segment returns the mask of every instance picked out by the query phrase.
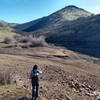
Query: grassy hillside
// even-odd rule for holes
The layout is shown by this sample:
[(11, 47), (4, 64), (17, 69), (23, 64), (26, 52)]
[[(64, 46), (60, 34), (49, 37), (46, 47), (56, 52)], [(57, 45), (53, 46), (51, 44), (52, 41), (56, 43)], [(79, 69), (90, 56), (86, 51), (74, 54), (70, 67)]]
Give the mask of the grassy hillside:
[[(69, 23), (65, 22), (53, 27), (42, 29), (34, 32), (32, 33), (36, 36), (44, 35), (46, 38), (47, 42), (57, 44), (55, 45), (59, 45), (67, 47), (69, 49), (82, 53), (86, 54), (91, 56), (100, 57), (100, 44), (99, 46), (100, 42), (100, 27), (99, 29), (100, 23), (100, 15), (96, 15), (94, 16), (82, 19), (77, 19), (79, 20), (72, 21)], [(26, 33), (29, 34), (31, 33)]]
[[(46, 37), (47, 42), (56, 44), (57, 45), (65, 46), (67, 48), (75, 51), (78, 52), (92, 56), (99, 57), (100, 57), (100, 38), (100, 27), (99, 29), (100, 23), (100, 15), (93, 15), (90, 13), (80, 8), (73, 6), (68, 6), (46, 17), (42, 18), (40, 19), (42, 20), (37, 21), (32, 25), (25, 29), (24, 28), (24, 32), (21, 32), (25, 35), (26, 33), (26, 35), (33, 34), (34, 36), (38, 36), (43, 35)], [(26, 23), (25, 26), (27, 26)], [(29, 23), (28, 24), (29, 26)]]
[[(28, 100), (29, 95), (28, 95), (28, 92), (21, 87), (19, 86), (16, 86), (16, 85), (7, 85), (7, 86), (0, 86), (0, 96), (1, 96), (0, 100), (26, 100), (26, 99)], [(26, 99), (25, 99), (26, 98)]]
[[(14, 100), (14, 99), (16, 96), (17, 100), (21, 100), (17, 98), (22, 98), (25, 94), (26, 93), (26, 97), (30, 97), (31, 96), (27, 96), (31, 91), (31, 85), (29, 79), (29, 74), (34, 64), (38, 64), (40, 69), (44, 72), (40, 76), (40, 93), (39, 91), (40, 96), (40, 100), (65, 100), (65, 98), (69, 96), (70, 98), (71, 96), (72, 100), (82, 100), (96, 100), (96, 98), (95, 96), (91, 96), (85, 95), (89, 93), (90, 95), (96, 91), (100, 89), (99, 86), (100, 88), (100, 70), (99, 72), (100, 66), (96, 65), (92, 63), (92, 59), (90, 57), (83, 55), (77, 54), (73, 52), (60, 47), (36, 47), (38, 48), (28, 49), (22, 49), (6, 48), (1, 48), (0, 51), (0, 70), (6, 71), (11, 73), (13, 76), (11, 79), (12, 82), (14, 78), (16, 80), (15, 83), (18, 87), (10, 85), (6, 88), (4, 86), (0, 86), (0, 93), (2, 93), (0, 97), (3, 96), (2, 98), (8, 97), (7, 98), (7, 100)], [(29, 92), (23, 92), (25, 91), (18, 86), (24, 87), (23, 88), (28, 90)], [(9, 88), (9, 93), (8, 91)], [(78, 83), (78, 87), (77, 85)]]
[(18, 36), (18, 34), (17, 34), (11, 31), (13, 30), (9, 28), (0, 28), (0, 40), (2, 40), (6, 37), (11, 37)]
[(84, 17), (82, 18), (87, 17), (88, 17), (92, 15), (91, 13), (85, 10), (72, 5), (70, 6), (68, 6), (50, 15), (49, 17), (53, 19), (50, 20), (54, 20), (56, 23), (57, 19), (59, 22), (64, 21), (69, 21), (78, 20), (76, 19), (80, 18)]
[(20, 36), (20, 35), (12, 31), (14, 30), (8, 27), (0, 27), (0, 47), (5, 47), (9, 45), (5, 43), (3, 43), (1, 42), (5, 40), (4, 39), (8, 37), (11, 38), (18, 36)]
[(58, 25), (60, 23), (67, 21), (67, 22), (75, 20), (79, 18), (82, 18), (92, 16), (92, 14), (91, 13), (84, 10), (75, 6), (68, 6), (64, 8), (48, 16), (38, 19), (34, 21), (29, 22), (24, 24), (20, 24), (15, 27), (15, 29), (21, 30), (22, 31), (23, 30), (25, 32), (31, 32), (42, 29), (48, 27), (52, 27)]
[(4, 21), (0, 20), (0, 41), (1, 41), (6, 37), (12, 37), (17, 36), (19, 35), (14, 32), (13, 33), (13, 29), (9, 27), (12, 25), (12, 26), (16, 25), (12, 23), (13, 24), (10, 24)]
[[(55, 28), (48, 31), (46, 32), (49, 32), (44, 34), (46, 35), (47, 33), (47, 41), (60, 45), (62, 45), (72, 50), (74, 50), (78, 52), (84, 53), (92, 56), (99, 57), (100, 57), (100, 51), (99, 53), (100, 47), (100, 27), (99, 29), (100, 23), (100, 15), (98, 15), (88, 18), (80, 20), (75, 21), (69, 24), (62, 24)], [(42, 31), (43, 33), (43, 30)]]

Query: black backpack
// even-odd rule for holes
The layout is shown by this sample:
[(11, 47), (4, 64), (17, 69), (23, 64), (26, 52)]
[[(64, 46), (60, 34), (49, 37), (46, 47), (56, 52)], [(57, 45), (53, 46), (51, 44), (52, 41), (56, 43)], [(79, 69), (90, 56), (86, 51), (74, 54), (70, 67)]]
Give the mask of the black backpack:
[(32, 81), (34, 82), (38, 82), (39, 80), (37, 73), (38, 75), (38, 71), (34, 70), (33, 69), (32, 76)]

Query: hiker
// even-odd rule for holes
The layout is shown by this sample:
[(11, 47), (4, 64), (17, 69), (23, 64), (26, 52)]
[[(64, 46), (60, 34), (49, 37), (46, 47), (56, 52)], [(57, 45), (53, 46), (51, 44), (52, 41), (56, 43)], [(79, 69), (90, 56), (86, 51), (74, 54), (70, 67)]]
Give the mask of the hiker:
[[(39, 74), (43, 72), (39, 70), (38, 69), (38, 65), (34, 65), (32, 70), (30, 74), (30, 77), (32, 85), (32, 100), (37, 98), (38, 97), (39, 83)], [(36, 89), (36, 93), (35, 91)]]

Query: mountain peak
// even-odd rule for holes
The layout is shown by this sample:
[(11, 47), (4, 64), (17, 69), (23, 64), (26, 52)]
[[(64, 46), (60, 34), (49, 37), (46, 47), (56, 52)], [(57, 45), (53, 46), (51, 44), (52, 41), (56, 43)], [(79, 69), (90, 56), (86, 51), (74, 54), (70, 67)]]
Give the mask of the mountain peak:
[(67, 6), (64, 8), (60, 10), (70, 10), (72, 11), (76, 10), (85, 12), (89, 13), (91, 13), (87, 11), (82, 8), (78, 7), (74, 5), (71, 5)]
[(72, 5), (70, 5), (65, 8), (77, 8), (79, 7)]
[[(83, 18), (91, 16), (92, 14), (85, 10), (77, 7), (73, 5), (70, 5), (57, 11), (50, 15), (43, 18), (40, 19), (42, 20), (33, 21), (30, 27), (26, 28), (24, 28), (24, 31), (28, 32), (35, 31), (39, 29), (42, 29), (46, 27), (54, 25), (55, 26), (59, 24), (60, 23), (64, 22), (68, 22), (76, 20), (80, 18)], [(21, 25), (25, 27), (26, 24), (26, 26), (30, 24), (29, 23), (28, 23)]]
[(70, 6), (67, 6), (64, 8), (52, 14), (52, 16), (56, 17), (53, 19), (57, 18), (57, 21), (59, 17), (60, 21), (67, 21), (65, 20), (69, 21), (78, 20), (76, 19), (80, 18), (84, 17), (82, 18), (87, 17), (88, 17), (92, 15), (91, 13), (83, 9), (73, 5), (68, 5)]

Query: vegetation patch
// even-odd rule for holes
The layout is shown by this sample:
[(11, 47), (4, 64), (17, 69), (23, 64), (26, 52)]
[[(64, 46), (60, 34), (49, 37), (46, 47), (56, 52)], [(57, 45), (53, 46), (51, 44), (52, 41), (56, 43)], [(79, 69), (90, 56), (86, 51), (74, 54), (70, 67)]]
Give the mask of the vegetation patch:
[(24, 97), (28, 96), (25, 90), (18, 86), (14, 85), (8, 85), (6, 86), (0, 86), (0, 96), (1, 96), (0, 100), (17, 100)]
[(0, 30), (0, 40), (2, 40), (6, 37), (8, 36), (11, 37), (15, 37), (20, 35), (15, 33), (11, 30), (13, 29), (7, 28), (3, 28), (1, 29)]
[(94, 60), (94, 64), (100, 65), (100, 60)]
[(7, 66), (11, 65), (11, 60), (10, 63), (8, 59), (0, 59), (0, 67), (1, 67), (5, 66), (7, 69)]
[(0, 47), (7, 47), (9, 45), (5, 43), (0, 43)]
[(18, 39), (19, 46), (23, 48), (25, 48), (32, 47), (30, 48), (35, 47), (41, 47), (48, 46), (48, 45), (45, 40), (45, 37), (42, 36), (38, 37), (34, 37), (31, 35), (29, 36), (23, 36)]
[(46, 41), (45, 42), (45, 37), (42, 36), (38, 37), (34, 37), (30, 35), (31, 36), (24, 36), (14, 37), (16, 38), (12, 37), (8, 37), (6, 36), (2, 42), (1, 47), (6, 47), (7, 45), (5, 44), (9, 44), (8, 45), (9, 48), (14, 47), (28, 48), (39, 47), (47, 47), (48, 45)]

